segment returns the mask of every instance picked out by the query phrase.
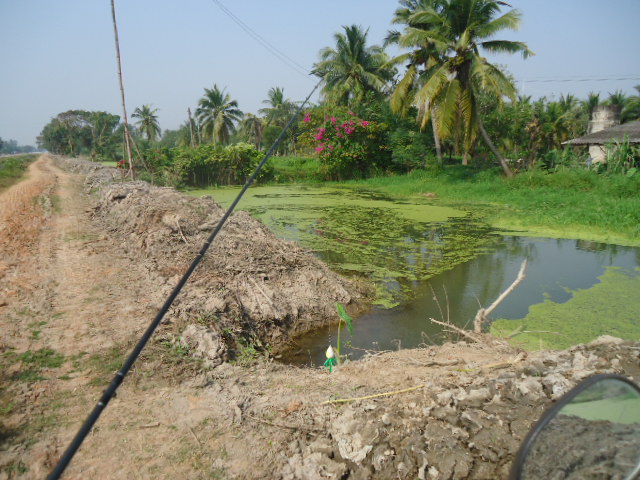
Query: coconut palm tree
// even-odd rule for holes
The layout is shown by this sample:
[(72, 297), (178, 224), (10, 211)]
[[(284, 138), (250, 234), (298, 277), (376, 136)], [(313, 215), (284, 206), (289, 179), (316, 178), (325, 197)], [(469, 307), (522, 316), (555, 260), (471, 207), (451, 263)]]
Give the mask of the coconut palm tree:
[(196, 115), (199, 124), (202, 141), (210, 140), (214, 143), (227, 144), (231, 135), (235, 130), (235, 123), (239, 122), (242, 118), (243, 114), (238, 108), (238, 104), (236, 100), (232, 100), (230, 95), (225, 92), (226, 88), (220, 90), (215, 83), (212, 89), (205, 88), (205, 95), (199, 100)]
[(335, 48), (327, 47), (320, 51), (320, 62), (315, 64), (311, 73), (323, 79), (322, 93), (328, 102), (339, 105), (355, 105), (362, 101), (367, 93), (379, 94), (392, 79), (396, 70), (387, 65), (389, 59), (383, 48), (377, 45), (367, 46), (368, 29), (364, 32), (360, 26), (353, 25), (343, 27), (344, 33), (334, 33)]
[(640, 119), (640, 85), (636, 85), (635, 88), (639, 95), (634, 95), (627, 97), (623, 110), (621, 114), (621, 119), (622, 123), (634, 120)]
[[(406, 25), (404, 34), (398, 31), (390, 31), (385, 39), (385, 45), (394, 44), (413, 50), (392, 59), (390, 63), (395, 65), (408, 62), (407, 69), (391, 96), (391, 106), (393, 111), (404, 116), (408, 114), (410, 108), (414, 103), (414, 95), (425, 80), (425, 74), (433, 65), (442, 62), (444, 58), (436, 43), (431, 39), (421, 34), (421, 30), (431, 30), (430, 23), (414, 23), (410, 26), (411, 18), (418, 10), (431, 9), (441, 12), (443, 4), (440, 0), (400, 0), (400, 6), (395, 12), (392, 23)], [(442, 165), (442, 155), (440, 139), (435, 123), (431, 121), (438, 163)], [(424, 119), (424, 105), (418, 111), (418, 118), (423, 131), (427, 123)], [(433, 110), (430, 115), (433, 119)]]
[(587, 113), (590, 120), (596, 107), (600, 105), (600, 97), (599, 93), (589, 92), (586, 100), (582, 101), (582, 106)]
[(513, 9), (498, 17), (500, 7), (508, 4), (498, 0), (415, 0), (407, 3), (411, 5), (407, 12), (395, 15), (398, 22), (406, 24), (404, 30), (396, 39), (400, 45), (412, 50), (402, 58), (409, 61), (408, 71), (396, 87), (396, 105), (403, 97), (418, 107), (419, 119), (423, 128), (429, 120), (433, 119), (438, 134), (442, 139), (451, 136), (455, 127), (463, 129), (467, 150), (478, 133), (498, 160), (507, 176), (513, 175), (510, 168), (487, 134), (479, 112), (479, 94), (493, 95), (501, 103), (503, 97), (516, 98), (516, 89), (512, 82), (503, 72), (480, 55), (480, 48), (492, 53), (521, 53), (525, 58), (532, 54), (526, 44), (521, 42), (492, 39), (497, 32), (506, 29), (516, 29), (520, 22), (520, 13)]
[(267, 125), (273, 124), (282, 127), (284, 127), (289, 119), (295, 111), (296, 107), (292, 101), (284, 97), (284, 92), (283, 88), (278, 87), (274, 87), (268, 90), (268, 98), (261, 103), (268, 105), (268, 107), (260, 109), (258, 112), (265, 116)]
[(253, 141), (257, 149), (260, 149), (262, 142), (264, 127), (265, 126), (262, 119), (252, 114), (247, 113), (241, 123), (241, 130), (244, 135), (249, 139)]
[(154, 140), (161, 135), (161, 131), (156, 113), (159, 109), (152, 109), (150, 105), (142, 105), (142, 107), (137, 107), (131, 117), (138, 119), (137, 123), (138, 129), (142, 134), (146, 135), (147, 140), (150, 141)]

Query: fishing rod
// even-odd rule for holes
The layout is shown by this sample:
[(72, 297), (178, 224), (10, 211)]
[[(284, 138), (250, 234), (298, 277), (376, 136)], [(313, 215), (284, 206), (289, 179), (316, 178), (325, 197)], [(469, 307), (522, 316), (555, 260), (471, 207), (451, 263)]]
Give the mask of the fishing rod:
[(118, 388), (171, 306), (215, 239), (241, 199), (247, 190), (253, 183), (269, 158), (282, 141), (286, 133), (323, 80), (320, 80), (298, 108), (249, 178), (231, 205), (211, 233), (194, 259), (166, 300), (158, 313), (133, 349), (121, 368), (115, 375), (110, 384), (104, 391), (98, 402), (84, 422), (55, 467), (48, 476), (46, 480), (58, 480), (62, 474), (110, 401), (115, 395)]

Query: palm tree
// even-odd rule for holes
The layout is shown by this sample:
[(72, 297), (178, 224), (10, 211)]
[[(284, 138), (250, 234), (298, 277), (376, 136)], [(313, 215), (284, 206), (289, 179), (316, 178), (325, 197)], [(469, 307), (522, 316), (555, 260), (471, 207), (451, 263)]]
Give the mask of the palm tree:
[(138, 119), (137, 124), (138, 128), (141, 133), (146, 135), (148, 141), (155, 140), (156, 137), (161, 135), (161, 131), (156, 113), (159, 109), (152, 109), (150, 105), (144, 105), (141, 107), (136, 108), (131, 117)]
[(364, 31), (357, 25), (348, 26), (343, 26), (344, 32), (333, 34), (336, 44), (335, 48), (327, 47), (320, 51), (320, 62), (315, 64), (311, 73), (323, 79), (322, 93), (328, 102), (339, 105), (353, 105), (361, 102), (368, 93), (379, 94), (388, 82), (392, 80), (395, 70), (387, 65), (388, 57), (383, 48), (376, 45), (366, 46), (368, 30)]
[(624, 123), (629, 121), (634, 120), (640, 119), (640, 85), (636, 85), (635, 88), (639, 95), (634, 95), (627, 97), (621, 116), (621, 122)]
[(252, 139), (257, 149), (260, 149), (262, 141), (264, 126), (263, 120), (255, 115), (248, 113), (244, 118), (241, 124), (241, 131), (247, 138)]
[(284, 90), (279, 87), (274, 87), (268, 90), (268, 99), (261, 102), (269, 106), (258, 111), (264, 115), (268, 125), (272, 123), (283, 128), (289, 119), (294, 113), (296, 108), (294, 103), (290, 100), (284, 97)]
[(617, 108), (622, 109), (627, 99), (627, 96), (621, 90), (617, 90), (613, 92), (609, 92), (609, 96), (606, 103)]
[(503, 29), (516, 29), (521, 21), (518, 10), (511, 10), (500, 16), (496, 17), (505, 2), (497, 0), (415, 0), (409, 3), (414, 10), (396, 16), (399, 22), (405, 23), (405, 29), (398, 37), (398, 44), (412, 49), (404, 58), (410, 60), (408, 71), (398, 85), (394, 94), (398, 98), (407, 97), (418, 107), (420, 123), (423, 128), (430, 119), (434, 121), (438, 135), (442, 138), (450, 137), (455, 126), (463, 129), (466, 149), (470, 147), (478, 131), (488, 147), (499, 161), (506, 175), (512, 176), (511, 170), (486, 133), (479, 111), (479, 95), (484, 94), (495, 96), (501, 104), (504, 95), (514, 101), (516, 96), (516, 89), (512, 82), (503, 72), (480, 55), (480, 47), (489, 52), (521, 53), (525, 58), (532, 54), (525, 43), (505, 40), (488, 40)]
[[(408, 114), (410, 108), (414, 103), (414, 95), (425, 80), (424, 75), (434, 65), (443, 61), (443, 57), (434, 41), (421, 35), (421, 30), (430, 30), (430, 24), (410, 24), (410, 18), (418, 11), (422, 9), (432, 9), (439, 12), (442, 8), (442, 2), (438, 0), (400, 0), (400, 6), (395, 12), (392, 23), (407, 25), (404, 34), (398, 31), (390, 31), (385, 40), (385, 45), (396, 44), (404, 48), (414, 48), (411, 52), (403, 54), (393, 59), (390, 63), (395, 64), (408, 62), (407, 70), (391, 96), (391, 106), (393, 111), (404, 116)], [(441, 166), (443, 160), (440, 139), (435, 123), (431, 121), (438, 162)], [(421, 124), (421, 130), (424, 130), (427, 122), (424, 116), (424, 104), (418, 111), (418, 119)], [(429, 116), (433, 117), (433, 105)]]
[(599, 93), (589, 92), (586, 101), (585, 99), (582, 103), (583, 108), (586, 110), (590, 121), (594, 110), (596, 107), (600, 105), (600, 97)]
[(212, 89), (205, 88), (205, 94), (199, 101), (196, 116), (199, 123), (202, 140), (211, 140), (215, 143), (226, 144), (235, 128), (235, 122), (242, 120), (243, 114), (238, 108), (238, 104), (236, 100), (232, 100), (229, 94), (225, 92), (226, 88), (220, 90), (215, 83)]

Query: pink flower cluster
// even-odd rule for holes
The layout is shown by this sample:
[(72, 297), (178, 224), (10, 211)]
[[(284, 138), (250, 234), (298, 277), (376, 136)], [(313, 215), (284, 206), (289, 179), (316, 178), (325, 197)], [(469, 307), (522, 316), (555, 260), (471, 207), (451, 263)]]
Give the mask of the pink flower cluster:
[[(354, 133), (359, 126), (366, 127), (370, 125), (370, 122), (364, 120), (357, 122), (357, 119), (351, 119), (340, 124), (335, 116), (331, 116), (324, 119), (325, 125), (329, 123), (335, 132), (335, 136), (339, 139), (342, 139)], [(314, 139), (319, 142), (315, 149), (315, 151), (319, 153), (326, 150), (333, 151), (335, 146), (326, 142), (331, 141), (331, 132), (326, 129), (331, 127), (318, 127)], [(311, 120), (311, 116), (309, 112), (307, 112), (304, 117), (303, 122), (308, 124)], [(356, 115), (352, 112), (347, 112), (351, 117)], [(342, 147), (338, 143), (337, 148)]]

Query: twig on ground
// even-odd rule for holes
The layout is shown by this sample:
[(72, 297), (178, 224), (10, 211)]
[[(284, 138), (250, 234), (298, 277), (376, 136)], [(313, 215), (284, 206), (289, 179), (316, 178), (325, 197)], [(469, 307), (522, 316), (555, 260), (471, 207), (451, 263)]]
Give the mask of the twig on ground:
[(440, 361), (434, 360), (430, 360), (425, 362), (411, 361), (407, 362), (413, 365), (423, 366), (427, 367), (438, 366), (452, 366), (457, 365), (464, 362), (460, 359), (455, 359), (453, 360)]
[(426, 384), (423, 384), (400, 390), (369, 395), (361, 397), (357, 397), (341, 399), (328, 400), (324, 402), (320, 403), (320, 405), (325, 405), (341, 403), (345, 403), (355, 401), (364, 400), (399, 394), (408, 392), (420, 389), (426, 387)]
[(480, 342), (480, 338), (470, 332), (464, 330), (449, 323), (442, 322), (434, 319), (430, 317), (430, 321), (439, 325), (446, 327), (455, 332), (469, 339), (474, 342)]
[(153, 428), (157, 427), (161, 425), (160, 422), (156, 422), (152, 423), (140, 426), (140, 428), (146, 429), (147, 428)]
[(324, 431), (320, 429), (316, 429), (305, 427), (292, 425), (288, 425), (278, 424), (260, 418), (252, 415), (248, 415), (248, 417), (258, 422), (274, 427), (293, 430), (299, 430), (309, 432), (321, 432)]
[(478, 367), (467, 369), (463, 370), (469, 372), (471, 371), (487, 369), (494, 369), (508, 367), (513, 365), (527, 358), (526, 352), (519, 352), (512, 360), (503, 362), (499, 362), (491, 364), (482, 365)]
[(190, 426), (189, 429), (189, 430), (196, 441), (200, 448), (203, 448), (203, 446), (202, 444), (196, 435), (194, 431)]
[(185, 237), (181, 229), (181, 227), (179, 223), (179, 220), (176, 220), (176, 224), (181, 237), (185, 243), (186, 244), (188, 245), (189, 243)]

